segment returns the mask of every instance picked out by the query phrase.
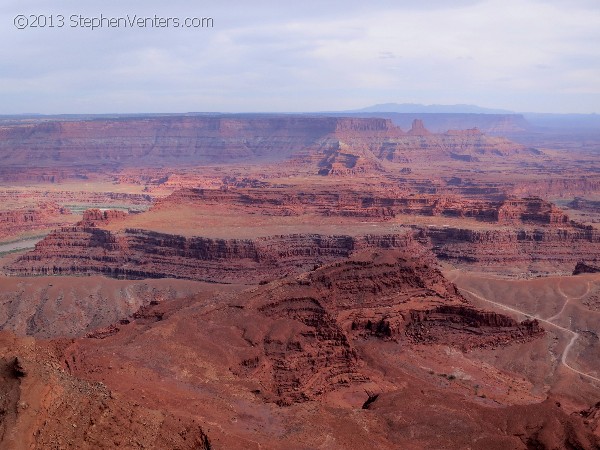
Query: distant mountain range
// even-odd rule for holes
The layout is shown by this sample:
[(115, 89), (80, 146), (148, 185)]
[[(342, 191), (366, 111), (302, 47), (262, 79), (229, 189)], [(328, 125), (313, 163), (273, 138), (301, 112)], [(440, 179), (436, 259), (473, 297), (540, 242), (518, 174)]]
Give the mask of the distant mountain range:
[(34, 113), (13, 115), (0, 115), (0, 124), (30, 119), (61, 120), (88, 120), (119, 119), (148, 117), (215, 116), (260, 117), (264, 118), (291, 115), (377, 117), (389, 119), (404, 129), (410, 129), (413, 119), (422, 119), (429, 130), (435, 132), (444, 132), (450, 129), (478, 128), (485, 133), (505, 136), (526, 131), (545, 130), (557, 130), (577, 132), (591, 132), (600, 135), (600, 114), (572, 114), (517, 112), (501, 109), (488, 108), (475, 105), (463, 104), (446, 105), (434, 104), (429, 105), (408, 103), (384, 103), (353, 110), (297, 113), (236, 113), (232, 114), (209, 112), (163, 113), (109, 114), (69, 114), (47, 115)]
[(600, 131), (600, 114), (568, 114), (546, 113), (518, 112), (500, 109), (495, 109), (466, 104), (444, 105), (429, 105), (406, 103), (385, 103), (354, 110), (338, 112), (344, 114), (385, 117), (393, 120), (397, 125), (405, 127), (409, 126), (411, 118), (423, 118), (433, 131), (443, 131), (449, 128), (477, 127), (489, 133), (505, 134), (509, 132), (523, 131), (532, 127), (546, 129), (551, 129), (592, 131), (596, 132)]
[(385, 103), (354, 110), (344, 111), (351, 113), (376, 112), (399, 113), (449, 113), (472, 114), (515, 114), (515, 112), (509, 110), (485, 108), (480, 106), (464, 104), (448, 105), (436, 105), (438, 104), (429, 105), (406, 103), (399, 104), (397, 103)]

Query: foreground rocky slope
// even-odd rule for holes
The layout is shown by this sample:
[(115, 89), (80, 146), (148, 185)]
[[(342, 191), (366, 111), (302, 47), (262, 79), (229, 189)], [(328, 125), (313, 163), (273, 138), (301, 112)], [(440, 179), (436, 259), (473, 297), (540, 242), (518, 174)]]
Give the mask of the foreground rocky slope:
[(210, 442), (199, 424), (189, 418), (141, 405), (112, 392), (101, 383), (86, 381), (69, 375), (61, 366), (61, 356), (68, 342), (36, 342), (31, 339), (18, 338), (6, 332), (0, 332), (0, 448), (13, 450), (58, 448), (73, 449), (151, 448), (210, 449)]
[[(438, 350), (436, 338), (461, 352), (472, 348), (509, 347), (525, 348), (544, 337), (544, 331), (534, 322), (519, 323), (503, 315), (482, 311), (471, 306), (441, 274), (426, 251), (368, 250), (295, 277), (277, 280), (244, 292), (160, 302), (142, 308), (108, 333), (91, 334), (88, 338), (65, 341), (38, 342), (0, 334), (8, 415), (1, 444), (10, 446), (12, 437), (21, 432), (31, 437), (32, 448), (43, 448), (50, 441), (79, 448), (121, 446), (125, 448), (209, 448), (276, 448), (345, 448), (368, 445), (372, 448), (532, 448), (593, 448), (599, 445), (592, 409), (584, 415), (570, 415), (553, 401), (536, 401), (516, 379), (480, 364), (475, 372), (454, 355), (453, 364), (467, 371), (455, 389), (447, 373), (442, 377), (418, 366), (421, 348), (427, 347), (434, 358), (444, 358), (446, 351)], [(468, 376), (485, 386), (489, 379), (497, 383), (486, 391), (495, 402), (459, 388), (460, 384), (470, 382)], [(504, 376), (517, 396), (530, 403), (510, 407), (498, 394), (506, 390)], [(367, 404), (365, 390), (375, 394)], [(70, 402), (77, 406), (74, 410), (63, 407)]]

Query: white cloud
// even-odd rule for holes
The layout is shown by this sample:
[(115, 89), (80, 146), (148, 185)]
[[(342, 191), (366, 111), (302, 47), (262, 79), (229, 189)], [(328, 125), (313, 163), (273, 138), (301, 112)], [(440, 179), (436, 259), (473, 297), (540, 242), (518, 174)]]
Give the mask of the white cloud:
[[(519, 110), (553, 110), (559, 112), (600, 112), (600, 10), (596, 1), (482, 0), (415, 2), (401, 1), (305, 1), (287, 5), (266, 0), (256, 1), (186, 2), (149, 0), (134, 7), (115, 0), (91, 5), (72, 0), (54, 1), (51, 9), (44, 0), (21, 2), (11, 1), (0, 14), (0, 39), (10, 44), (0, 47), (0, 94), (4, 99), (0, 113), (38, 112), (105, 112), (218, 110), (237, 111), (298, 111), (342, 109), (383, 102), (468, 103)], [(215, 18), (215, 28), (206, 30), (161, 29), (147, 30), (132, 29), (110, 30), (55, 29), (17, 30), (12, 27), (12, 16), (19, 12), (78, 14), (190, 16), (207, 14)]]

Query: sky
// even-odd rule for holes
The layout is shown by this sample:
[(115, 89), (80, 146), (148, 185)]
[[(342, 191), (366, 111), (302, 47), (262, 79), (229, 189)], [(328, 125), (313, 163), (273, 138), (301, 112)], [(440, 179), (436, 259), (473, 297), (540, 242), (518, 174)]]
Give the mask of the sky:
[[(521, 112), (600, 113), (600, 0), (368, 0), (296, 0), (292, 2), (264, 0), (109, 0), (90, 2), (82, 0), (3, 0), (0, 12), (0, 114), (40, 113), (47, 114), (87, 113), (234, 112), (303, 112), (349, 110), (381, 103), (470, 104)], [(123, 26), (125, 20), (156, 17), (165, 19), (212, 18), (212, 27), (161, 27)], [(122, 18), (118, 26), (85, 27), (85, 19)]]

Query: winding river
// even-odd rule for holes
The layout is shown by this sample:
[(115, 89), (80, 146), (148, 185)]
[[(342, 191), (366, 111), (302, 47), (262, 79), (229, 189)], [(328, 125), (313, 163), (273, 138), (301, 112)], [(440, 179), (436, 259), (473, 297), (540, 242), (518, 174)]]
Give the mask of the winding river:
[(37, 236), (39, 237), (30, 238), (18, 241), (11, 242), (5, 243), (0, 243), (0, 254), (9, 252), (17, 250), (22, 250), (26, 249), (33, 248), (37, 242), (41, 241), (45, 236)]

